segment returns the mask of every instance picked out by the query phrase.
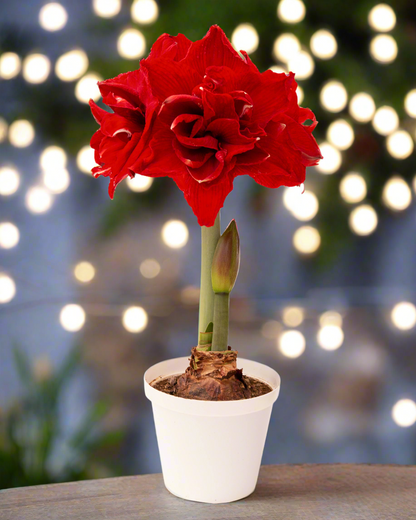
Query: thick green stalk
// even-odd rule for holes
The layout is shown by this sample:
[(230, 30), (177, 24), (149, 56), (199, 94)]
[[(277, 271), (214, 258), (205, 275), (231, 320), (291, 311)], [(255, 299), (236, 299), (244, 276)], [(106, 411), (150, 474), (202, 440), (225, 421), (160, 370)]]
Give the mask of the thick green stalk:
[(228, 349), (228, 339), (229, 317), (229, 313), (230, 293), (215, 293), (214, 302), (214, 326), (211, 351), (223, 351)]
[(214, 293), (212, 288), (211, 275), (211, 269), (212, 261), (215, 250), (220, 234), (220, 211), (212, 227), (201, 226), (201, 273), (200, 292), (199, 315), (198, 345), (202, 344), (199, 335), (201, 333), (205, 333), (209, 324), (213, 322), (214, 316)]

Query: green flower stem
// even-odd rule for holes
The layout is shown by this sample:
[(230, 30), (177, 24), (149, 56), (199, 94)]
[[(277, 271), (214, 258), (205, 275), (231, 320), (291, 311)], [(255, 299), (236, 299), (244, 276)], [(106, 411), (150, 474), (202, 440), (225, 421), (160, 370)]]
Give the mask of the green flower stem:
[(218, 240), (220, 236), (220, 213), (219, 211), (214, 224), (212, 227), (201, 226), (201, 273), (200, 292), (199, 315), (198, 345), (203, 345), (204, 341), (199, 333), (205, 333), (209, 324), (213, 322), (214, 312), (214, 293), (212, 288), (211, 271), (212, 260)]
[(214, 302), (214, 324), (212, 344), (211, 351), (223, 351), (228, 349), (228, 337), (229, 319), (229, 315), (230, 293), (215, 293)]

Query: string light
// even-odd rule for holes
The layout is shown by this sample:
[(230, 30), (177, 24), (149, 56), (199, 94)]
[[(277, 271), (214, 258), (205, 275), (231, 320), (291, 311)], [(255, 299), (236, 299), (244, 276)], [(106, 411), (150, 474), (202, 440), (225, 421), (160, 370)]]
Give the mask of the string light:
[(80, 149), (77, 155), (76, 159), (77, 167), (84, 173), (91, 174), (91, 169), (97, 165), (94, 158), (94, 150), (88, 144)]
[(284, 33), (277, 37), (273, 46), (273, 54), (276, 59), (285, 63), (291, 59), (297, 54), (301, 51), (301, 45), (299, 40), (294, 34), (290, 33)]
[(146, 327), (148, 323), (148, 317), (146, 311), (141, 307), (136, 306), (132, 306), (127, 309), (123, 314), (122, 318), (122, 322), (125, 329), (129, 332), (134, 333), (138, 333), (143, 331)]
[(96, 73), (88, 73), (81, 78), (77, 83), (75, 89), (75, 95), (79, 102), (88, 104), (90, 99), (97, 101), (99, 100), (101, 96), (97, 83), (103, 79)]
[(407, 131), (403, 130), (398, 130), (389, 135), (386, 140), (386, 144), (389, 154), (393, 157), (397, 159), (405, 159), (411, 155), (414, 149), (413, 141), (411, 135)]
[(292, 214), (296, 218), (301, 221), (309, 221), (315, 217), (319, 209), (319, 203), (316, 195), (312, 192), (307, 190), (302, 193), (298, 187), (289, 187), (291, 188), (286, 188), (283, 197), (283, 201), (285, 206)]
[(120, 35), (117, 42), (117, 49), (119, 54), (122, 58), (129, 59), (136, 59), (142, 57), (145, 53), (146, 47), (146, 43), (144, 35), (140, 31), (136, 29), (131, 28), (123, 31)]
[(388, 106), (381, 106), (375, 113), (372, 124), (377, 133), (381, 135), (387, 136), (393, 132), (398, 128), (399, 124), (399, 119), (396, 111), (392, 107)]
[(80, 305), (76, 304), (68, 304), (61, 309), (60, 316), (60, 322), (62, 326), (66, 331), (73, 332), (77, 332), (84, 326), (86, 318), (85, 311)]
[(278, 340), (278, 345), (281, 352), (284, 356), (291, 358), (296, 358), (303, 354), (305, 350), (306, 343), (305, 338), (301, 332), (296, 330), (290, 330), (282, 333)]
[(74, 269), (74, 275), (76, 279), (80, 282), (85, 284), (90, 282), (94, 279), (96, 271), (94, 267), (91, 263), (86, 261), (82, 261), (77, 264)]
[(18, 75), (21, 69), (21, 62), (20, 58), (16, 53), (12, 52), (7, 52), (2, 54), (0, 58), (0, 77), (7, 80), (11, 79)]
[(8, 125), (5, 119), (1, 117), (0, 118), (0, 143), (6, 140), (8, 131)]
[(23, 78), (28, 82), (34, 84), (38, 84), (42, 83), (46, 80), (49, 75), (51, 66), (49, 58), (47, 56), (40, 54), (31, 54), (24, 59), (23, 64)]
[(259, 37), (257, 31), (253, 25), (248, 23), (244, 23), (237, 26), (233, 32), (231, 37), (231, 41), (234, 47), (238, 51), (243, 50), (250, 54), (256, 51), (258, 47), (259, 43)]
[(35, 135), (35, 131), (33, 125), (29, 121), (25, 120), (17, 120), (10, 125), (9, 130), (9, 140), (12, 145), (19, 148), (23, 148), (29, 146), (33, 142)]
[(185, 246), (188, 241), (189, 234), (188, 229), (185, 223), (179, 220), (170, 220), (163, 225), (162, 232), (162, 238), (165, 244), (169, 247), (176, 249)]
[(87, 54), (82, 49), (75, 49), (60, 56), (57, 61), (55, 67), (55, 73), (60, 80), (68, 82), (73, 81), (84, 75), (88, 68), (89, 62)]
[(18, 228), (12, 223), (8, 222), (0, 223), (0, 248), (9, 249), (15, 247), (18, 243), (20, 238), (20, 234)]
[(344, 340), (344, 335), (343, 331), (340, 326), (333, 324), (329, 324), (321, 327), (318, 333), (317, 337), (317, 341), (320, 347), (326, 350), (330, 351), (338, 349), (342, 344)]
[(269, 320), (264, 323), (261, 328), (261, 332), (262, 336), (268, 339), (275, 339), (281, 334), (282, 330), (282, 326), (278, 321), (274, 320)]
[(70, 184), (70, 176), (68, 172), (64, 167), (59, 169), (50, 169), (43, 172), (43, 182), (45, 186), (50, 191), (55, 194), (60, 194), (67, 190)]
[(18, 189), (20, 184), (20, 177), (18, 171), (13, 167), (7, 166), (0, 168), (0, 195), (7, 196), (13, 195)]
[(61, 4), (57, 3), (49, 3), (42, 7), (39, 13), (39, 23), (42, 28), (48, 31), (57, 31), (61, 29), (66, 25), (68, 17), (65, 8)]
[(323, 108), (331, 112), (339, 112), (344, 109), (347, 103), (348, 99), (348, 95), (346, 90), (343, 84), (336, 80), (329, 80), (322, 88), (320, 94), (320, 102)]
[(306, 79), (310, 77), (313, 73), (315, 68), (314, 60), (308, 52), (304, 51), (300, 51), (289, 59), (288, 66), (289, 70), (295, 73), (298, 79)]
[(342, 161), (342, 156), (338, 149), (328, 143), (325, 142), (320, 145), (321, 153), (323, 157), (320, 162), (316, 167), (318, 171), (324, 174), (331, 174), (336, 172), (340, 168)]
[(293, 240), (293, 244), (296, 250), (300, 253), (305, 255), (309, 255), (315, 253), (318, 249), (321, 243), (321, 238), (319, 233), (317, 229), (310, 226), (302, 226), (294, 233)]
[(8, 303), (15, 297), (16, 291), (16, 286), (14, 281), (11, 277), (4, 273), (0, 273), (0, 304)]
[(397, 44), (395, 40), (392, 36), (384, 34), (375, 36), (370, 43), (370, 54), (374, 60), (382, 64), (388, 64), (394, 61), (397, 56), (398, 52)]
[(45, 148), (40, 157), (40, 167), (44, 170), (57, 169), (61, 168), (65, 168), (67, 163), (67, 157), (65, 151), (61, 147), (55, 146), (50, 146)]
[(121, 0), (93, 0), (93, 7), (95, 14), (101, 17), (106, 18), (110, 18), (116, 16), (120, 12), (121, 8)]
[(365, 236), (370, 234), (374, 232), (376, 228), (378, 223), (378, 219), (376, 211), (369, 205), (363, 204), (354, 209), (351, 213), (349, 219), (349, 225), (352, 231), (356, 234), (361, 236)]
[(343, 199), (348, 203), (354, 204), (362, 201), (366, 197), (367, 193), (367, 188), (366, 183), (363, 177), (358, 173), (354, 172), (350, 172), (343, 178), (340, 184), (340, 193)]
[(413, 400), (407, 399), (401, 399), (393, 406), (392, 411), (392, 417), (394, 421), (398, 426), (403, 427), (409, 427), (416, 423), (416, 404)]
[(320, 316), (319, 321), (320, 326), (323, 327), (329, 325), (334, 325), (340, 327), (342, 327), (343, 320), (341, 314), (335, 311), (326, 311)]
[(135, 0), (131, 7), (131, 14), (133, 21), (143, 24), (150, 24), (156, 21), (159, 13), (159, 9), (157, 3), (153, 0)]
[(408, 115), (414, 118), (416, 118), (416, 89), (414, 89), (409, 92), (408, 93), (405, 98), (404, 105), (406, 111)]
[(298, 23), (304, 19), (306, 13), (306, 9), (304, 3), (300, 0), (281, 0), (278, 5), (277, 11), (277, 15), (280, 20), (287, 23)]
[(355, 120), (359, 122), (364, 123), (371, 121), (374, 115), (376, 108), (373, 98), (369, 94), (364, 92), (361, 92), (354, 95), (351, 100), (349, 106), (349, 111), (351, 115)]
[(349, 148), (352, 144), (354, 140), (354, 132), (352, 127), (346, 120), (340, 119), (331, 123), (327, 131), (327, 138), (329, 142), (341, 150), (345, 150)]
[(51, 195), (45, 188), (39, 187), (32, 187), (27, 191), (25, 199), (25, 204), (27, 208), (31, 213), (38, 214), (45, 213), (51, 208), (53, 200)]
[(387, 32), (391, 30), (395, 27), (396, 23), (396, 16), (394, 11), (389, 5), (385, 4), (378, 4), (371, 9), (368, 16), (368, 22), (371, 28), (377, 31), (383, 32)]
[(140, 263), (140, 271), (143, 277), (147, 278), (148, 279), (152, 279), (159, 275), (161, 268), (159, 262), (157, 262), (157, 260), (150, 258), (152, 259), (147, 259)]
[(415, 327), (416, 323), (416, 307), (410, 302), (400, 302), (394, 306), (391, 312), (391, 319), (394, 326), (400, 330), (409, 330)]
[(282, 319), (284, 324), (289, 327), (297, 327), (303, 323), (304, 319), (304, 309), (299, 307), (287, 307), (283, 309), (282, 315)]
[(335, 38), (332, 33), (323, 29), (319, 30), (313, 34), (310, 41), (310, 45), (312, 53), (318, 58), (326, 60), (330, 59), (336, 55), (338, 48), (337, 42)]
[(134, 178), (127, 177), (126, 181), (129, 188), (131, 190), (135, 192), (143, 192), (148, 190), (151, 186), (153, 182), (153, 178), (145, 176), (138, 174), (136, 174)]

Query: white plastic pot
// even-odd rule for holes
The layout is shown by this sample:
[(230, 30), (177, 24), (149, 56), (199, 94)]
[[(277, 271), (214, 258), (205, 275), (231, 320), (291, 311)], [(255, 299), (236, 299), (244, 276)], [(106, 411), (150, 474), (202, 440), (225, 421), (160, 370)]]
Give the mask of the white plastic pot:
[(155, 424), (164, 482), (167, 489), (173, 494), (184, 499), (209, 503), (224, 503), (239, 500), (251, 494), (254, 490), (257, 482), (259, 470), (273, 404), (278, 396), (280, 388), (280, 377), (274, 370), (260, 363), (238, 358), (238, 367), (243, 369), (243, 373), (266, 382), (273, 388), (272, 392), (259, 397), (243, 400), (218, 402), (179, 398), (154, 389), (149, 383), (159, 376), (166, 376), (183, 373), (189, 364), (187, 356), (161, 362), (148, 369), (144, 376), (145, 394), (152, 403)]

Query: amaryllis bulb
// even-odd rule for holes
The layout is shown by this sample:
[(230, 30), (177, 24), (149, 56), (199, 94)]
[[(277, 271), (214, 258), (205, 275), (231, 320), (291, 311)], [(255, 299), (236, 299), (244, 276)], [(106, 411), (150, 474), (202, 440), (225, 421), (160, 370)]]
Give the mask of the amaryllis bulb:
[(234, 286), (238, 275), (240, 263), (240, 243), (239, 236), (235, 220), (233, 219), (219, 239), (213, 257), (211, 273), (212, 281), (212, 285), (214, 293), (218, 293), (229, 294)]

